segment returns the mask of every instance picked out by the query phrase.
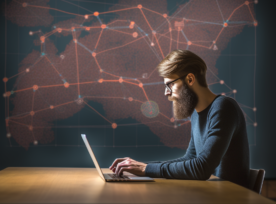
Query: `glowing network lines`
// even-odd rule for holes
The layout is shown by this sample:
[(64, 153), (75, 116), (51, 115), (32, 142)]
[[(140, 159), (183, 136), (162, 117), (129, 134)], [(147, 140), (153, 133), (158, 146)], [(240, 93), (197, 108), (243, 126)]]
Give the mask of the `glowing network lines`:
[[(158, 12), (140, 4), (128, 8), (111, 10), (104, 12), (95, 11), (90, 14), (79, 14), (45, 6), (35, 5), (26, 2), (22, 3), (22, 9), (53, 10), (88, 20), (95, 17), (98, 22), (85, 26), (75, 23), (69, 26), (62, 26), (62, 22), (54, 26), (52, 31), (45, 33), (38, 31), (31, 30), (28, 35), (39, 38), (40, 48), (40, 56), (36, 58), (33, 64), (11, 77), (4, 77), (5, 90), (4, 94), (6, 106), (6, 125), (8, 138), (13, 137), (11, 124), (17, 124), (28, 129), (31, 134), (33, 143), (37, 145), (39, 140), (34, 132), (47, 123), (39, 122), (33, 118), (44, 117), (38, 115), (64, 107), (70, 108), (76, 112), (85, 106), (107, 121), (112, 129), (116, 129), (119, 125), (114, 121), (121, 115), (125, 117), (132, 114), (122, 111), (112, 118), (103, 115), (87, 102), (92, 99), (99, 100), (122, 100), (124, 105), (129, 107), (129, 113), (134, 106), (140, 109), (141, 116), (137, 117), (143, 124), (156, 123), (164, 127), (157, 130), (151, 127), (158, 136), (170, 132), (172, 128), (180, 134), (179, 127), (186, 125), (189, 121), (177, 121), (170, 114), (169, 108), (163, 104), (161, 99), (157, 102), (154, 98), (159, 97), (155, 88), (164, 83), (159, 81), (156, 67), (138, 74), (133, 71), (134, 78), (129, 71), (122, 72), (119, 68), (114, 70), (108, 68), (107, 63), (112, 64), (106, 56), (122, 52), (129, 53), (133, 47), (146, 46), (148, 54), (154, 56), (157, 61), (149, 63), (155, 63), (163, 59), (172, 49), (193, 49), (198, 52), (216, 52), (220, 51), (219, 45), (223, 39), (223, 33), (233, 25), (239, 25), (241, 21), (232, 21), (236, 13), (246, 6), (247, 12), (251, 17), (251, 21), (247, 25), (257, 26), (258, 24), (252, 12), (250, 5), (257, 2), (245, 1), (232, 10), (226, 19), (221, 7), (217, 7), (223, 19), (222, 23), (192, 19), (186, 16), (181, 18)], [(7, 84), (10, 79), (18, 76), (27, 77), (32, 74), (39, 75), (39, 67), (41, 63), (51, 72), (51, 76), (55, 77), (55, 82), (51, 81), (42, 82), (36, 81), (33, 85), (29, 80), (26, 84), (7, 90)], [(48, 45), (52, 45), (49, 37), (53, 35), (72, 35), (72, 43), (67, 48), (74, 56), (67, 55), (67, 49), (56, 58), (49, 50)], [(15, 114), (10, 114), (9, 106), (10, 98), (27, 92), (31, 99), (31, 104), (22, 109), (28, 109), (27, 114), (20, 113), (20, 108), (16, 108)], [(198, 26), (211, 26), (216, 31), (214, 35), (209, 35), (213, 39), (199, 41), (191, 33), (190, 28), (195, 27), (194, 22)], [(139, 12), (135, 20), (128, 18), (115, 20), (105, 24), (100, 16), (109, 13), (130, 12)], [(38, 100), (37, 92), (51, 94), (51, 90), (62, 95), (67, 94), (60, 102), (54, 104), (54, 99), (46, 106)], [(207, 69), (215, 79), (207, 85), (220, 84), (228, 88), (230, 92), (222, 92), (221, 95), (235, 95), (238, 91), (231, 88), (210, 69)], [(107, 90), (110, 96), (105, 96), (90, 95), (87, 86)], [(119, 92), (112, 96), (113, 92), (108, 90), (114, 87), (123, 87), (130, 90), (134, 95), (122, 96)], [(81, 31), (86, 31), (93, 35), (94, 44), (78, 36)], [(167, 27), (157, 29), (156, 25), (151, 23), (153, 17), (158, 19), (160, 24), (165, 23)], [(92, 60), (93, 64), (88, 71), (83, 66), (86, 59)], [(105, 41), (115, 36), (122, 41), (119, 43), (113, 42), (109, 44)], [(92, 80), (86, 80), (83, 72), (90, 73)], [(257, 127), (256, 117), (252, 123), (255, 128)], [(70, 66), (70, 70), (66, 72), (65, 66)], [(252, 106), (252, 111), (256, 112), (257, 108)], [(169, 143), (167, 139), (163, 138), (165, 144)], [(185, 139), (185, 146), (186, 148), (188, 139)], [(62, 61), (57, 64), (57, 58)], [(78, 106), (73, 108), (74, 103)], [(21, 143), (26, 147), (29, 145)], [(251, 108), (246, 106), (242, 107)]]

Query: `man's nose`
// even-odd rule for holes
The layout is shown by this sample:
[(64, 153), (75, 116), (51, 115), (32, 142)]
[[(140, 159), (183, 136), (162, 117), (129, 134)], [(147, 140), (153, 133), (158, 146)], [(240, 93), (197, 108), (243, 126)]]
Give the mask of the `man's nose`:
[(165, 96), (170, 95), (171, 95), (171, 93), (169, 89), (167, 88), (165, 88), (165, 93), (164, 94)]

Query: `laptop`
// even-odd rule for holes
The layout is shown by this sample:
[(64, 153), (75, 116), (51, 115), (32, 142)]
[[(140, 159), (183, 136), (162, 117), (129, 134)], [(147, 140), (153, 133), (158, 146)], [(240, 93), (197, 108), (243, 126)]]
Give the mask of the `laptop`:
[(140, 177), (132, 174), (127, 176), (128, 175), (117, 176), (117, 175), (113, 173), (107, 174), (103, 174), (101, 169), (92, 150), (91, 146), (90, 146), (85, 134), (81, 134), (81, 136), (91, 157), (95, 165), (100, 177), (105, 181), (108, 182), (119, 181), (132, 181), (130, 182), (137, 181), (153, 181), (155, 180), (149, 177)]

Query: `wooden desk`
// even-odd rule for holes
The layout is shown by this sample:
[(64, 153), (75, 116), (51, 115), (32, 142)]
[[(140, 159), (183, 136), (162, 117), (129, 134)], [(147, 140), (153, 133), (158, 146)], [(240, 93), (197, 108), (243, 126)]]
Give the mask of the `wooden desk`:
[[(11, 167), (0, 171), (0, 203), (213, 203), (239, 203), (274, 204), (276, 203), (252, 191), (237, 185), (228, 181), (221, 181), (216, 177), (212, 177), (207, 181), (185, 180), (177, 180), (157, 179), (153, 182), (104, 182), (98, 175), (96, 169), (92, 168), (37, 168), (15, 167)], [(111, 171), (104, 169), (105, 174)]]

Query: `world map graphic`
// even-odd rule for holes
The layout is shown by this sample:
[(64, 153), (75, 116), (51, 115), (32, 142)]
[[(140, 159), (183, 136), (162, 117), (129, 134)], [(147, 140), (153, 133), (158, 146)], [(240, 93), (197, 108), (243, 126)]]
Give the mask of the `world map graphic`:
[[(234, 98), (238, 90), (232, 88), (217, 76), (220, 70), (215, 65), (221, 53), (227, 46), (230, 40), (242, 32), (244, 27), (257, 27), (254, 6), (258, 1), (230, 0), (191, 0), (179, 5), (173, 14), (169, 15), (166, 0), (121, 0), (103, 12), (93, 10), (93, 4), (98, 3), (91, 0), (91, 8), (77, 7), (76, 1), (64, 1), (76, 5), (76, 12), (67, 11), (66, 9), (51, 7), (48, 0), (14, 0), (7, 3), (5, 10), (5, 18), (16, 25), (29, 28), (28, 36), (33, 39), (33, 45), (39, 49), (34, 49), (18, 64), (18, 74), (11, 76), (6, 76), (2, 79), (5, 86), (5, 115), (7, 138), (13, 138), (21, 146), (28, 150), (30, 145), (49, 144), (54, 140), (55, 136), (53, 129), (55, 120), (63, 120), (72, 116), (87, 107), (107, 122), (103, 127), (115, 130), (123, 124), (115, 122), (121, 119), (131, 118), (149, 127), (150, 131), (159, 137), (161, 142), (166, 146), (186, 149), (189, 143), (191, 127), (189, 118), (181, 120), (174, 120), (172, 110), (172, 103), (164, 95), (164, 83), (156, 68), (160, 61), (174, 49), (187, 49), (199, 55), (208, 65), (207, 80), (209, 87), (216, 85), (225, 86), (229, 92), (218, 93)], [(71, 37), (72, 38), (61, 53), (58, 52), (53, 36), (59, 39)], [(257, 126), (256, 117), (252, 119), (244, 112), (247, 124), (253, 128)], [(71, 17), (63, 21), (55, 21), (55, 16), (49, 11), (54, 11), (59, 15), (66, 15)], [(91, 105), (91, 101), (96, 102), (102, 105), (104, 113)], [(241, 108), (249, 108), (253, 113), (257, 110), (255, 106), (249, 107), (245, 104), (240, 104)], [(44, 32), (36, 27), (50, 27), (52, 31)], [(108, 14), (113, 15), (107, 20), (104, 16)], [(15, 82), (10, 84), (13, 78)], [(9, 90), (8, 85), (13, 86)]]

